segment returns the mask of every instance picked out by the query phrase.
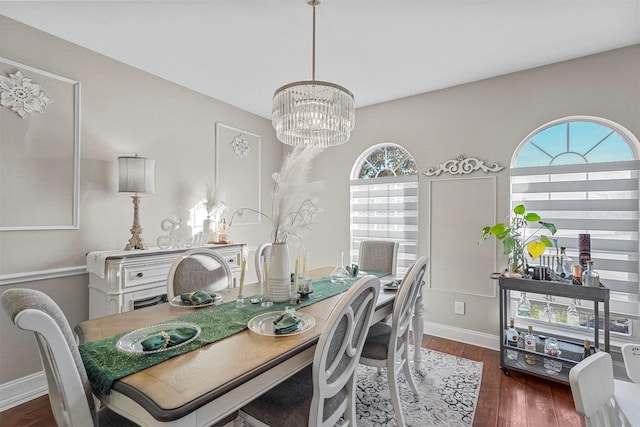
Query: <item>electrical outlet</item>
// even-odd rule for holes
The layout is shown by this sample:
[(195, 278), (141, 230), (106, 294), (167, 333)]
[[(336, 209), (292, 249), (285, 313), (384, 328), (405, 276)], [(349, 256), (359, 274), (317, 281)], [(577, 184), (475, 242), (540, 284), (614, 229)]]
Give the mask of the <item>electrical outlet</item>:
[(462, 301), (455, 301), (454, 306), (454, 313), (460, 315), (464, 315), (465, 313), (465, 303)]

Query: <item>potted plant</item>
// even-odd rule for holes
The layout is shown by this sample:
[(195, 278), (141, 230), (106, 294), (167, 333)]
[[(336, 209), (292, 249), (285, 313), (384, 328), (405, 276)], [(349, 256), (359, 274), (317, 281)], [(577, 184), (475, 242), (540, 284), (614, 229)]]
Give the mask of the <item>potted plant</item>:
[[(513, 214), (508, 217), (507, 221), (484, 227), (482, 231), (482, 236), (478, 243), (481, 244), (491, 236), (495, 236), (498, 240), (502, 241), (505, 255), (510, 255), (508, 273), (509, 276), (520, 275), (520, 277), (526, 273), (527, 265), (525, 251), (532, 259), (536, 259), (543, 254), (547, 247), (553, 247), (551, 240), (545, 235), (537, 233), (543, 230), (547, 230), (554, 236), (557, 230), (554, 224), (542, 221), (540, 216), (536, 213), (532, 212), (527, 212), (524, 204), (519, 204), (513, 210)], [(540, 227), (533, 232), (527, 235), (526, 230), (530, 223), (535, 223)]]

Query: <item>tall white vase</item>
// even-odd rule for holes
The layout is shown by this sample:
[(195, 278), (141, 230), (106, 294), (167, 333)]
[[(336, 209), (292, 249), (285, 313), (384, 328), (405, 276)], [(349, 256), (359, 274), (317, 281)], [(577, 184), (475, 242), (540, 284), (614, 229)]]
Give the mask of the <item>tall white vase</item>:
[(291, 286), (291, 273), (288, 243), (273, 243), (271, 249), (269, 267), (269, 285), (268, 294), (270, 299), (274, 302), (284, 302), (290, 300)]

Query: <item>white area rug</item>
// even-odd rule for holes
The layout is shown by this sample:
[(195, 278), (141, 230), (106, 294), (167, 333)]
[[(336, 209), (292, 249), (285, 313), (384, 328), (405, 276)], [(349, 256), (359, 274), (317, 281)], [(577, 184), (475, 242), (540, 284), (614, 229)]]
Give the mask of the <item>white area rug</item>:
[[(428, 426), (472, 426), (480, 388), (482, 371), (482, 362), (477, 362), (422, 348), (422, 364), (420, 374), (413, 374), (421, 396), (418, 401), (414, 400), (413, 394), (403, 375), (399, 375), (399, 387), (405, 421), (408, 425), (417, 427)], [(388, 389), (385, 370), (378, 376), (376, 368), (361, 366), (358, 368), (357, 413), (358, 418), (357, 426), (396, 426), (395, 416)]]
[[(482, 370), (482, 363), (422, 348), (422, 366), (419, 374), (413, 373), (421, 397), (416, 401), (413, 394), (402, 373), (399, 376), (399, 387), (405, 421), (409, 426), (420, 427), (430, 426), (465, 427), (472, 425), (480, 389)], [(396, 426), (395, 416), (388, 389), (385, 368), (379, 376), (376, 368), (359, 365), (358, 370), (358, 384), (356, 401), (357, 427), (369, 427)], [(239, 419), (240, 423), (236, 424), (245, 427), (252, 427), (247, 421)], [(413, 350), (409, 355), (413, 357)]]

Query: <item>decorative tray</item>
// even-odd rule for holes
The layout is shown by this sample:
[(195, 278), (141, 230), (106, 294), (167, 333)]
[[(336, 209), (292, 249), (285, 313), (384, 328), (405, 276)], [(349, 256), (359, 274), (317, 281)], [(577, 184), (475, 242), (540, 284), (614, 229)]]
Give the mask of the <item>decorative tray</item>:
[[(153, 354), (181, 347), (195, 340), (201, 334), (201, 329), (199, 325), (188, 322), (169, 322), (154, 325), (138, 329), (130, 332), (122, 336), (116, 343), (116, 348), (120, 351), (131, 354)], [(149, 351), (144, 351), (141, 343), (146, 339), (163, 331), (169, 331), (177, 328), (192, 328), (198, 332), (193, 337), (183, 342), (164, 349)]]
[(298, 334), (306, 331), (312, 328), (315, 324), (315, 318), (307, 314), (299, 312), (296, 312), (296, 316), (300, 318), (300, 322), (298, 326), (298, 329), (292, 332), (283, 334), (275, 334), (275, 327), (273, 320), (278, 318), (283, 312), (269, 312), (253, 317), (248, 323), (248, 328), (257, 334), (271, 336), (288, 336)]
[(223, 299), (223, 295), (218, 293), (209, 293), (213, 299), (213, 300), (208, 303), (196, 305), (194, 305), (189, 302), (182, 301), (180, 295), (175, 296), (169, 301), (170, 305), (177, 307), (188, 308), (201, 308), (211, 306), (215, 304)]

